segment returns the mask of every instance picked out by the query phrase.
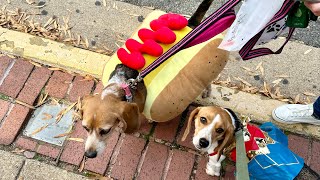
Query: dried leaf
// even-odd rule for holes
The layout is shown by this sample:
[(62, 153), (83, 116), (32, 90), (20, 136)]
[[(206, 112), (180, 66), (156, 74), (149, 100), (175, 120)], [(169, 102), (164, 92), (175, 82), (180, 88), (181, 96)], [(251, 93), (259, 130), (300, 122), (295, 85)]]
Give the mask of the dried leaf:
[(41, 64), (31, 61), (29, 61), (30, 63), (37, 67), (42, 67)]
[(48, 70), (56, 71), (60, 71), (62, 69), (55, 67), (51, 67), (47, 69), (50, 69)]
[(253, 86), (248, 82), (239, 77), (237, 79), (241, 81), (242, 83), (248, 86)]
[(56, 124), (59, 123), (59, 122), (63, 116), (75, 106), (77, 102), (76, 102), (72, 104), (68, 107), (61, 110), (56, 117)]
[(84, 139), (80, 138), (68, 138), (67, 140), (75, 141), (80, 142), (84, 142)]
[(308, 49), (308, 50), (304, 52), (304, 56), (305, 55), (311, 52), (312, 50), (313, 49)]
[(10, 152), (14, 153), (18, 153), (19, 154), (24, 152), (26, 150), (22, 149), (16, 148), (12, 151)]
[(59, 134), (53, 137), (56, 138), (60, 138), (66, 136), (70, 134), (70, 132), (66, 133)]
[(261, 67), (263, 62), (261, 62), (256, 66), (255, 70), (258, 70), (260, 67), (260, 65)]
[(307, 103), (310, 104), (311, 104), (311, 101), (309, 97), (306, 97)]
[(303, 94), (307, 96), (317, 96), (313, 93), (309, 92), (304, 92)]
[(251, 71), (251, 69), (243, 66), (240, 67), (244, 69), (247, 71)]
[(282, 75), (278, 75), (274, 77), (281, 78), (288, 78), (290, 76), (283, 74)]
[(15, 100), (16, 103), (27, 107), (31, 109), (35, 109), (35, 107), (21, 101), (17, 100)]
[(294, 99), (293, 103), (294, 101), (294, 105), (295, 104), (299, 102), (300, 100), (300, 94), (298, 94)]
[(107, 5), (106, 0), (103, 0), (103, 6), (106, 7)]
[(14, 59), (16, 58), (16, 56), (9, 54), (7, 54), (8, 57)]
[(80, 172), (82, 172), (84, 168), (86, 160), (88, 159), (84, 156), (82, 161), (78, 170)]
[(53, 116), (52, 115), (47, 113), (44, 113), (41, 115), (45, 116), (41, 119), (44, 120), (48, 120), (53, 118)]
[(31, 133), (31, 137), (32, 136), (38, 133), (48, 127), (49, 124), (47, 124), (37, 129)]
[(261, 71), (262, 76), (264, 76), (264, 69), (262, 65), (259, 67), (260, 73)]
[(35, 2), (35, 0), (26, 0), (26, 2), (30, 5), (34, 4)]
[(89, 42), (87, 38), (85, 38), (85, 47), (88, 48), (89, 48)]

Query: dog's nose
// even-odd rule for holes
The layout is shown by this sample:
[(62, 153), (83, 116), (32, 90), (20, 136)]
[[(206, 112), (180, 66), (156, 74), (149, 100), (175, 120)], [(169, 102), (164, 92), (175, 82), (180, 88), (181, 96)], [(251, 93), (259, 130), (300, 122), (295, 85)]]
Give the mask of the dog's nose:
[(205, 148), (208, 147), (209, 143), (209, 141), (204, 138), (200, 138), (199, 143), (199, 144), (201, 148)]
[(85, 154), (86, 157), (91, 158), (95, 158), (97, 155), (97, 151), (86, 151)]

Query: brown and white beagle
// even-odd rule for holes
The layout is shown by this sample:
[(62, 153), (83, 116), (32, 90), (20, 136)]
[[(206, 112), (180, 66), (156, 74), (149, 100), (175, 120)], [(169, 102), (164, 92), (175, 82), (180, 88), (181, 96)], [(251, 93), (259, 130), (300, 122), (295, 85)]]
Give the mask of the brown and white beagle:
[(209, 153), (209, 161), (206, 167), (206, 174), (214, 176), (220, 176), (221, 162), (226, 158), (223, 154), (223, 150), (235, 142), (235, 138), (234, 133), (236, 129), (240, 128), (241, 124), (239, 120), (231, 110), (218, 107), (214, 106), (209, 106), (207, 107), (199, 107), (193, 110), (190, 115), (188, 121), (187, 127), (182, 138), (182, 142), (185, 140), (190, 131), (191, 126), (193, 119), (195, 126), (195, 132), (193, 138), (193, 143), (196, 148), (201, 151)]
[(82, 101), (82, 106), (80, 111), (82, 114), (82, 125), (87, 131), (88, 136), (85, 145), (85, 156), (89, 158), (94, 158), (103, 151), (111, 131), (117, 129), (126, 133), (131, 133), (140, 128), (140, 116), (143, 110), (147, 93), (147, 91), (143, 81), (138, 83), (135, 89), (131, 88), (127, 84), (127, 79), (135, 79), (138, 75), (138, 71), (132, 69), (122, 64), (118, 64), (115, 69), (111, 74), (108, 83), (101, 93), (99, 94), (85, 96)]

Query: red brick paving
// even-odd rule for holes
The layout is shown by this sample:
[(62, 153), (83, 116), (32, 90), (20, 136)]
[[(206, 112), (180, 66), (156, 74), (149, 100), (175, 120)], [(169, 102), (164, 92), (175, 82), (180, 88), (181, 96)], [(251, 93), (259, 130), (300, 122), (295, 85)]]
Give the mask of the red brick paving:
[(80, 97), (81, 97), (85, 95), (90, 94), (91, 91), (94, 84), (94, 82), (93, 80), (87, 81), (89, 80), (83, 80), (83, 77), (81, 76), (76, 76), (76, 77), (73, 82), (72, 88), (69, 95), (69, 100), (73, 102), (77, 101), (79, 96)]
[(312, 148), (312, 157), (310, 165), (311, 169), (312, 169), (319, 174), (320, 174), (320, 142), (316, 141), (313, 141)]
[(6, 101), (0, 99), (0, 123), (6, 114), (9, 108), (10, 103)]
[(141, 115), (140, 120), (141, 118), (141, 125), (138, 131), (139, 132), (143, 134), (147, 135), (149, 134), (151, 129), (153, 125), (152, 123), (149, 123), (147, 119)]
[(103, 86), (102, 82), (100, 81), (96, 86), (95, 91), (94, 89), (94, 93), (101, 93), (104, 87)]
[(5, 79), (3, 83), (0, 87), (0, 92), (7, 95), (12, 97), (16, 97), (24, 85), (25, 82), (29, 76), (33, 68), (33, 65), (26, 61), (20, 60), (22, 59), (17, 59), (15, 63), (10, 71), (8, 76)]
[(31, 105), (32, 105), (44, 86), (51, 74), (51, 71), (44, 67), (36, 67), (30, 76), (25, 84), (24, 88), (23, 88), (18, 97), (18, 99)]
[(206, 165), (208, 161), (208, 158), (206, 157), (201, 157), (201, 158), (197, 167), (197, 169), (195, 177), (196, 180), (210, 180), (214, 179), (218, 180), (220, 178), (218, 177), (209, 176), (206, 172)]
[(56, 147), (54, 147), (48, 144), (44, 144), (42, 145), (43, 144), (39, 145), (38, 150), (37, 148), (37, 153), (47, 156), (48, 156), (55, 159), (57, 158), (60, 152), (60, 149)]
[(34, 151), (36, 149), (37, 143), (37, 142), (25, 137), (19, 137), (17, 141), (15, 143), (16, 146), (23, 149)]
[(293, 151), (295, 153), (300, 156), (306, 161), (307, 161), (309, 153), (308, 151), (309, 145), (309, 140), (305, 138), (298, 136), (290, 134), (288, 136), (289, 149)]
[(148, 149), (142, 166), (138, 179), (152, 179), (161, 179), (164, 169), (167, 158), (169, 154), (169, 147), (159, 144), (153, 142), (149, 142)]
[(121, 146), (121, 148), (116, 160), (116, 163), (115, 163), (111, 172), (111, 176), (117, 179), (132, 179), (135, 173), (140, 157), (146, 141), (140, 138), (135, 137), (130, 135), (126, 135)]
[(156, 138), (165, 140), (171, 142), (173, 141), (180, 121), (181, 116), (179, 116), (175, 118), (174, 119), (167, 122), (159, 123), (157, 124), (155, 129), (154, 136)]
[(14, 60), (6, 56), (1, 56), (0, 59), (0, 80), (1, 78), (5, 72), (11, 62), (15, 61)]
[(182, 151), (180, 151), (175, 149), (173, 150), (173, 154), (172, 161), (171, 159), (169, 170), (166, 179), (189, 179), (189, 178), (191, 174), (195, 158), (195, 155)]
[[(67, 140), (66, 145), (64, 148), (63, 152), (62, 152), (60, 160), (71, 164), (78, 165), (80, 164), (83, 158), (84, 154), (84, 143), (82, 143), (80, 142)], [(82, 126), (80, 121), (78, 121), (75, 126), (75, 130), (72, 133), (70, 137), (77, 138), (81, 138), (85, 139), (86, 135), (86, 132)]]
[(0, 128), (0, 144), (3, 144), (8, 145), (12, 143), (17, 135), (27, 116), (29, 112), (29, 108), (19, 105), (16, 104), (10, 113), (7, 118), (5, 118)]
[[(34, 66), (20, 59), (16, 61), (8, 76), (0, 87), (0, 92), (13, 97), (18, 95), (18, 99), (27, 103), (32, 104), (39, 94), (42, 88), (49, 78), (51, 72), (43, 67), (32, 70)], [(134, 175), (138, 165), (146, 142), (144, 139), (135, 137), (130, 135), (126, 135), (121, 146), (116, 162), (113, 166), (111, 176), (120, 179), (131, 179)], [(0, 144), (10, 145), (13, 142), (21, 129), (30, 110), (24, 106), (18, 105), (14, 106), (8, 117), (4, 117), (6, 114), (11, 103), (0, 100), (0, 121), (3, 119), (0, 129)], [(150, 142), (146, 154), (138, 179), (160, 179), (162, 175), (167, 158), (170, 151), (168, 146), (162, 145), (154, 142)], [(192, 169), (194, 163), (195, 155), (190, 153), (174, 149), (172, 159), (170, 163), (166, 179), (189, 179)], [(311, 154), (308, 154), (309, 140), (299, 136), (293, 135), (289, 135), (289, 148), (306, 160), (311, 156), (310, 166), (315, 172), (320, 172), (320, 142), (314, 141), (312, 147)], [(107, 168), (111, 156), (113, 152), (119, 136), (118, 132), (114, 132), (108, 142), (107, 148), (101, 156), (95, 159), (91, 159), (86, 162), (85, 169), (101, 174), (103, 174)], [(74, 76), (59, 71), (55, 71), (50, 79), (46, 88), (49, 95), (59, 98), (64, 98), (72, 80)], [(76, 141), (67, 141), (62, 153), (60, 160), (78, 166), (83, 158), (84, 152), (84, 144)], [(154, 137), (172, 142), (175, 136), (180, 119), (180, 117), (166, 123), (158, 123), (154, 133)], [(74, 81), (69, 96), (69, 100), (76, 101), (78, 97), (90, 92), (94, 83), (93, 81), (81, 81), (82, 77), (77, 76)], [(40, 144), (36, 151), (40, 154), (54, 158), (57, 158), (60, 148), (46, 144)], [(37, 141), (21, 136), (15, 140), (15, 145), (24, 149), (35, 150), (37, 146)], [(195, 177), (197, 179), (219, 179), (206, 175), (205, 170), (207, 158), (201, 157)], [(181, 131), (177, 140), (178, 144), (194, 149), (192, 142), (193, 126), (186, 142), (180, 142), (185, 128), (186, 124)], [(77, 122), (71, 137), (86, 138), (86, 132), (81, 126), (81, 122)], [(7, 57), (0, 57), (0, 77), (13, 60)], [(227, 165), (225, 179), (234, 179), (234, 166)], [(144, 134), (148, 134), (153, 124), (143, 123), (139, 131)], [(103, 88), (102, 84), (98, 83), (95, 88), (95, 92), (101, 92)]]
[(72, 82), (73, 77), (72, 75), (62, 72), (58, 71), (54, 71), (54, 72), (48, 83), (48, 84), (46, 88), (46, 93), (47, 91), (49, 95), (58, 98), (64, 98), (66, 94), (69, 87), (71, 80)]
[(237, 179), (235, 177), (236, 170), (235, 172), (236, 169), (235, 166), (231, 165), (232, 164), (227, 164), (225, 168), (225, 176), (224, 174), (223, 180), (233, 180)]
[(104, 173), (107, 168), (107, 166), (108, 164), (114, 148), (117, 143), (119, 136), (120, 133), (115, 131), (113, 131), (110, 138), (107, 141), (106, 149), (104, 150), (103, 154), (100, 155), (93, 159), (88, 159), (85, 164), (85, 169), (101, 174), (105, 174)]

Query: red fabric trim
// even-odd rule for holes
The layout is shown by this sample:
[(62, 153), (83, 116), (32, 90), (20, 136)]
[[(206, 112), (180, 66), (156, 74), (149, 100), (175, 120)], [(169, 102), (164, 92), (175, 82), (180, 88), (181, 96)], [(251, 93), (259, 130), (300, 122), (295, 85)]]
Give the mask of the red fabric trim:
[(210, 153), (209, 156), (213, 156), (219, 153), (217, 152), (212, 152), (214, 153)]

